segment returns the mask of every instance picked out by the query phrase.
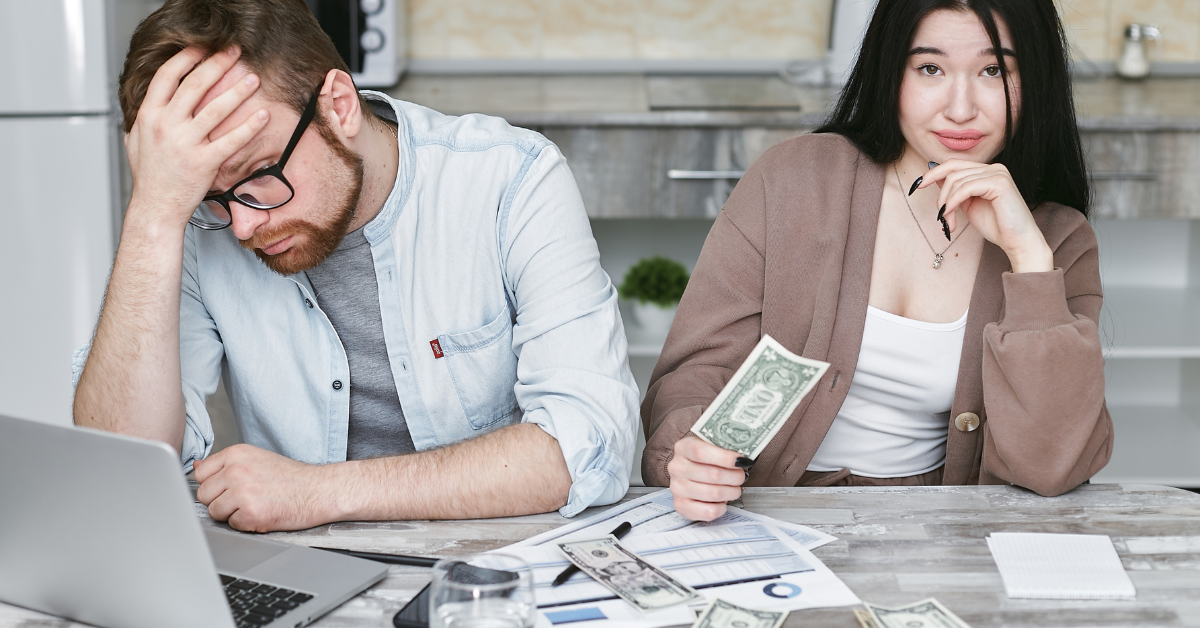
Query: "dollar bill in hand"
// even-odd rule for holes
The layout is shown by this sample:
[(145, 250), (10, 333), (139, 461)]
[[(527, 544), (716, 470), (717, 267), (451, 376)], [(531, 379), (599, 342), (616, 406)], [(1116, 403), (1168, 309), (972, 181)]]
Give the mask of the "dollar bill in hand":
[(757, 459), (804, 397), (818, 382), (829, 367), (829, 363), (806, 358), (793, 354), (768, 335), (764, 336), (745, 361), (691, 429), (694, 434), (713, 445), (738, 453), (747, 458)]
[(771, 611), (747, 608), (738, 606), (722, 599), (716, 598), (704, 610), (691, 628), (780, 628), (788, 615), (788, 611)]
[(887, 608), (865, 603), (864, 607), (869, 611), (878, 628), (970, 628), (968, 624), (963, 621), (934, 598), (930, 598), (899, 608)]
[(558, 543), (560, 550), (583, 572), (624, 600), (643, 612), (655, 610), (699, 599), (699, 595), (690, 587), (678, 581), (621, 545), (612, 535), (595, 539)]

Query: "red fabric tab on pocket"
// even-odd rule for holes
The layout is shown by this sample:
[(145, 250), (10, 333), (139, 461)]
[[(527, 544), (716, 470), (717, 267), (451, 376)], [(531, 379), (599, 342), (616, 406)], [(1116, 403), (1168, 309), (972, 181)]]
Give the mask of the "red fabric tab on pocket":
[(439, 359), (445, 356), (444, 355), (439, 343), (440, 342), (436, 339), (430, 341), (430, 343), (435, 359)]

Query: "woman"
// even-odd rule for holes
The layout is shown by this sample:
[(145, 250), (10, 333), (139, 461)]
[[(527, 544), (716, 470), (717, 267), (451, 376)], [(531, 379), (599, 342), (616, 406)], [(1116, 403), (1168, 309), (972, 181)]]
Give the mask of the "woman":
[[(647, 484), (670, 485), (678, 512), (698, 521), (717, 518), (745, 484), (785, 486), (1014, 484), (1054, 496), (1085, 482), (1108, 462), (1112, 444), (1112, 424), (1104, 403), (1103, 360), (1096, 322), (1102, 303), (1095, 237), (1087, 221), (1089, 190), (1075, 118), (1063, 34), (1053, 3), (1038, 0), (880, 0), (855, 67), (830, 121), (819, 132), (778, 143), (751, 166), (712, 227), (641, 408), (648, 441), (642, 465)], [(688, 433), (690, 428), (765, 333), (794, 352), (832, 365), (753, 465)]]

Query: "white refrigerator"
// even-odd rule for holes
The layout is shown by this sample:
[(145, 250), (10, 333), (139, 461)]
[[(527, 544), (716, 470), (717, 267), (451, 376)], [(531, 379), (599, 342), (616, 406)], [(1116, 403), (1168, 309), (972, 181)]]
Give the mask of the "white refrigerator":
[(154, 4), (139, 0), (0, 0), (0, 151), (0, 414), (63, 424), (70, 424), (72, 403), (71, 358), (75, 349), (89, 340), (95, 324), (115, 250), (122, 203), (122, 155), (115, 92), (116, 80), (132, 29)]

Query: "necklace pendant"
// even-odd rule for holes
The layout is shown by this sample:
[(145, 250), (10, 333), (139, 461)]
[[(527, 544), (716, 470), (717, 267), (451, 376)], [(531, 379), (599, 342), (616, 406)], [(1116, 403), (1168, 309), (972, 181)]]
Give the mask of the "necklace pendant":
[(935, 254), (934, 260), (932, 264), (932, 268), (936, 269), (940, 268), (940, 266), (944, 258), (942, 254)]

